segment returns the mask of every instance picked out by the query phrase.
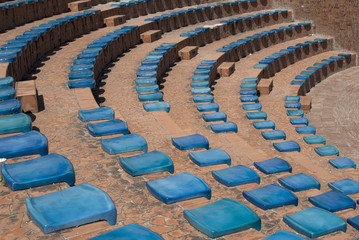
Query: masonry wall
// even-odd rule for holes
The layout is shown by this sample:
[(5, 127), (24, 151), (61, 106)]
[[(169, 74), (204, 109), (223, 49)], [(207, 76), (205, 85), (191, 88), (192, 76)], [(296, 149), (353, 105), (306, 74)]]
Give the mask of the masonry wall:
[(316, 33), (335, 37), (335, 46), (340, 49), (342, 48), (359, 52), (359, 0), (273, 0), (273, 7), (281, 7), (293, 10), (295, 20), (313, 21), (314, 25), (314, 32)]

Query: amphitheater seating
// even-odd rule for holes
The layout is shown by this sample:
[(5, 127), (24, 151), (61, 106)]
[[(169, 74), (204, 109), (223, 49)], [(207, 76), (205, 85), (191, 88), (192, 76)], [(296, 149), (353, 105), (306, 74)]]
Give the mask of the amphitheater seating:
[(331, 191), (313, 197), (309, 197), (309, 201), (314, 205), (321, 208), (325, 209), (331, 212), (334, 212), (350, 208), (356, 209), (356, 202), (349, 197), (342, 193), (337, 191)]
[(106, 139), (101, 139), (101, 143), (103, 150), (109, 154), (113, 155), (114, 154), (122, 153), (134, 151), (143, 151), (145, 154), (147, 151), (147, 143), (145, 139), (141, 136), (135, 133), (125, 135), (118, 137)]
[(317, 188), (315, 189), (320, 189), (320, 183), (313, 177), (307, 174), (303, 173), (299, 173), (299, 174), (292, 175), (287, 177), (281, 178), (278, 179), (279, 183), (290, 190), (294, 192), (302, 191)]
[(289, 152), (296, 151), (300, 152), (300, 147), (298, 143), (294, 141), (284, 141), (286, 142), (273, 143), (274, 148), (280, 152)]
[(212, 171), (212, 175), (217, 181), (226, 186), (229, 187), (245, 184), (251, 183), (255, 183), (260, 184), (260, 177), (255, 171), (248, 167), (242, 165), (239, 165), (215, 171)]
[(211, 128), (214, 133), (230, 132), (234, 132), (237, 133), (238, 131), (237, 125), (233, 122), (227, 121), (229, 122), (219, 123), (212, 123), (210, 124)]
[(258, 162), (254, 162), (254, 166), (262, 172), (266, 174), (272, 174), (282, 172), (287, 172), (287, 171), (291, 173), (292, 172), (292, 168), (290, 164), (286, 161), (280, 158), (275, 157), (264, 161)]
[(329, 187), (336, 191), (338, 191), (347, 195), (350, 194), (354, 194), (359, 192), (359, 183), (356, 181), (346, 178), (348, 179), (343, 179), (335, 182), (329, 183), (328, 184)]
[(280, 130), (274, 130), (270, 131), (262, 131), (261, 133), (264, 138), (264, 139), (269, 140), (276, 140), (281, 139), (286, 140), (286, 135), (284, 131)]
[(347, 222), (353, 227), (358, 230), (359, 228), (359, 216), (355, 216), (357, 217), (349, 218), (348, 217)]
[(192, 135), (174, 138), (172, 138), (172, 142), (174, 146), (180, 150), (184, 150), (197, 149), (202, 148), (209, 149), (209, 143), (206, 137), (202, 135), (198, 134), (194, 134)]
[(206, 166), (221, 164), (226, 164), (231, 165), (231, 159), (230, 157), (226, 152), (222, 150), (217, 148), (213, 148), (213, 149), (197, 152), (190, 152), (189, 155), (190, 159), (196, 164), (201, 167)]
[(127, 124), (123, 121), (118, 119), (113, 119), (115, 120), (104, 121), (106, 122), (92, 123), (88, 123), (87, 126), (89, 131), (92, 136), (97, 136), (95, 137), (101, 136), (117, 134), (124, 134), (124, 135), (128, 134), (128, 128)]
[(356, 165), (354, 161), (348, 158), (344, 157), (342, 158), (331, 159), (330, 158), (329, 163), (336, 168), (340, 169), (349, 168), (356, 168)]
[(84, 122), (102, 120), (114, 120), (115, 113), (114, 112), (112, 108), (108, 107), (102, 107), (100, 108), (91, 109), (85, 110), (79, 110), (78, 113), (80, 119)]
[(336, 147), (331, 145), (326, 145), (328, 146), (319, 147), (315, 147), (314, 150), (316, 151), (318, 155), (322, 156), (326, 156), (335, 155), (339, 156), (339, 151)]
[(1, 117), (0, 118), (0, 134), (4, 134), (22, 132), (27, 132), (31, 131), (32, 123), (31, 118), (27, 115), (23, 113), (17, 113), (19, 114), (14, 114)]

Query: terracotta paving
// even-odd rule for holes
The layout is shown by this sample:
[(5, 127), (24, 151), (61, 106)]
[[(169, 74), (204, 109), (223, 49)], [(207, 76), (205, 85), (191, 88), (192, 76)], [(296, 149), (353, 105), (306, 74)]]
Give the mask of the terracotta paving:
[[(116, 28), (102, 28), (80, 37), (63, 45), (45, 57), (27, 77), (36, 80), (39, 95), (44, 98), (45, 110), (35, 114), (33, 125), (46, 135), (49, 141), (49, 152), (56, 152), (69, 158), (74, 166), (76, 174), (76, 184), (89, 183), (107, 192), (115, 203), (117, 210), (117, 224), (111, 227), (104, 221), (97, 222), (44, 235), (32, 222), (26, 214), (25, 198), (39, 196), (69, 187), (64, 183), (50, 185), (22, 191), (13, 192), (4, 186), (0, 186), (0, 239), (86, 239), (133, 222), (143, 225), (153, 230), (166, 239), (187, 239), (198, 240), (209, 238), (192, 227), (183, 217), (183, 210), (195, 208), (226, 197), (240, 201), (252, 209), (262, 220), (262, 231), (251, 229), (217, 238), (222, 240), (247, 239), (261, 239), (282, 229), (293, 232), (282, 220), (284, 216), (312, 206), (307, 198), (330, 190), (326, 183), (348, 177), (359, 180), (359, 173), (355, 170), (336, 170), (328, 164), (328, 158), (317, 156), (312, 146), (306, 145), (290, 124), (285, 114), (283, 97), (287, 94), (290, 80), (302, 70), (320, 59), (337, 54), (337, 51), (329, 51), (300, 61), (284, 69), (273, 77), (274, 89), (270, 95), (259, 97), (264, 109), (278, 127), (286, 132), (288, 139), (298, 141), (302, 148), (300, 153), (278, 153), (272, 146), (272, 142), (264, 140), (246, 117), (239, 100), (239, 91), (241, 79), (250, 75), (253, 67), (259, 60), (288, 46), (315, 38), (310, 36), (278, 44), (250, 55), (235, 64), (236, 70), (232, 76), (218, 79), (214, 87), (215, 101), (227, 115), (229, 120), (235, 122), (239, 129), (238, 135), (234, 133), (216, 134), (210, 131), (209, 124), (203, 121), (192, 100), (190, 84), (192, 73), (201, 60), (210, 58), (215, 55), (215, 50), (230, 42), (274, 27), (269, 27), (238, 34), (200, 47), (198, 56), (190, 60), (177, 62), (165, 73), (163, 87), (164, 99), (171, 104), (171, 112), (146, 113), (137, 97), (134, 80), (138, 66), (148, 53), (161, 43), (175, 41), (181, 33), (205, 25), (216, 24), (221, 20), (214, 20), (165, 33), (161, 39), (152, 43), (140, 44), (126, 52), (104, 70), (101, 87), (94, 92), (100, 106), (111, 106), (116, 112), (116, 116), (128, 123), (130, 131), (141, 135), (148, 141), (149, 151), (159, 150), (171, 157), (175, 166), (175, 173), (187, 172), (195, 174), (203, 179), (212, 189), (212, 200), (200, 198), (167, 205), (154, 198), (145, 187), (146, 181), (168, 177), (169, 173), (156, 173), (132, 178), (119, 165), (119, 155), (108, 155), (101, 149), (100, 138), (92, 137), (88, 132), (85, 124), (78, 119), (77, 112), (80, 108), (74, 91), (67, 88), (67, 78), (73, 59), (92, 41)], [(265, 175), (254, 168), (253, 162), (275, 157), (286, 159), (293, 166), (293, 173), (305, 172), (316, 177), (322, 186), (322, 190), (310, 190), (298, 193), (299, 205), (282, 207), (265, 211), (248, 202), (242, 195), (243, 191), (257, 188), (258, 184), (250, 184), (227, 188), (213, 179), (210, 171), (228, 167), (222, 165), (202, 168), (194, 164), (188, 157), (188, 151), (179, 151), (171, 144), (171, 137), (185, 135), (199, 132), (208, 138), (211, 148), (217, 147), (226, 151), (232, 157), (232, 165), (242, 164), (251, 167), (261, 176), (261, 186), (276, 183), (278, 178), (290, 175), (289, 173)], [(357, 122), (356, 113), (353, 108), (357, 101), (355, 76), (359, 69), (353, 68), (328, 78), (311, 90), (313, 109), (308, 115), (311, 125), (317, 127), (318, 133), (326, 137), (329, 143), (337, 146), (343, 155), (358, 161), (358, 155), (354, 149), (356, 141), (355, 137)], [(9, 31), (1, 35), (0, 44), (34, 26), (48, 21), (48, 18)], [(348, 225), (347, 233), (337, 232), (317, 239), (354, 239), (359, 237), (358, 231)], [(358, 210), (344, 210), (336, 214), (344, 219), (358, 215)], [(130, 20), (125, 25), (136, 25), (150, 15)], [(8, 163), (26, 160), (34, 156), (9, 160)]]

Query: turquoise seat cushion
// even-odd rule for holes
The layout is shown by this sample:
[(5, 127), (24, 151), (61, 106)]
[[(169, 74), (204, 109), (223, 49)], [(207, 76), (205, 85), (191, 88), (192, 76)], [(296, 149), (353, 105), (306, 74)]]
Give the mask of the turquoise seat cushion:
[(308, 125), (309, 121), (307, 118), (303, 117), (299, 118), (290, 118), (290, 123), (293, 125)]
[(147, 143), (145, 139), (141, 136), (135, 133), (125, 135), (118, 137), (106, 139), (101, 139), (101, 142), (103, 150), (108, 153), (112, 155), (115, 154), (128, 152), (135, 151), (142, 151), (146, 153), (147, 151)]
[(4, 115), (20, 113), (21, 111), (21, 103), (19, 100), (15, 99), (12, 99), (8, 100), (0, 101), (0, 115)]
[(287, 101), (295, 102), (299, 102), (300, 100), (300, 96), (285, 96), (284, 100)]
[(347, 195), (350, 194), (354, 194), (359, 192), (359, 184), (358, 182), (348, 178), (334, 182), (328, 184), (329, 187), (336, 191), (338, 191), (342, 193)]
[(17, 113), (19, 114), (14, 114), (6, 116), (0, 117), (0, 134), (4, 134), (22, 132), (27, 132), (31, 131), (32, 123), (32, 122), (31, 118), (27, 115), (23, 113)]
[(347, 227), (346, 223), (337, 216), (330, 212), (320, 208), (315, 207), (311, 207), (295, 213), (283, 217), (283, 221), (290, 227), (296, 231), (310, 238), (315, 238), (338, 231), (346, 231)]
[(295, 108), (300, 109), (301, 107), (301, 103), (299, 102), (286, 102), (285, 104), (285, 108)]
[(206, 137), (202, 135), (198, 134), (194, 134), (192, 135), (184, 136), (182, 137), (172, 138), (172, 142), (174, 146), (180, 150), (184, 150), (197, 149), (202, 148), (209, 149), (209, 143)]
[(209, 75), (193, 75), (192, 77), (192, 81), (209, 81)]
[(156, 83), (155, 85), (138, 85), (136, 86), (136, 90), (138, 93), (149, 92), (157, 92), (159, 91), (159, 87)]
[(301, 109), (299, 110), (287, 110), (287, 116), (298, 116), (303, 117), (304, 113), (305, 112)]
[(296, 127), (296, 129), (297, 133), (302, 134), (314, 134), (314, 135), (316, 134), (316, 130), (315, 127), (311, 126), (305, 126), (303, 127)]
[(281, 230), (276, 233), (271, 235), (270, 236), (263, 239), (264, 240), (304, 240), (306, 239), (296, 234), (282, 230)]
[(257, 94), (257, 90), (255, 89), (241, 89), (240, 91), (240, 95), (255, 95)]
[(262, 131), (261, 133), (263, 137), (267, 140), (276, 140), (281, 139), (286, 140), (286, 135), (284, 131), (280, 130), (273, 130), (271, 131)]
[(68, 75), (68, 79), (73, 80), (89, 78), (93, 78), (94, 76), (94, 75), (93, 71), (89, 70), (85, 70), (81, 71), (74, 71), (69, 73)]
[(344, 157), (342, 158), (330, 159), (329, 162), (332, 166), (339, 169), (348, 168), (356, 168), (356, 163), (352, 160), (348, 158)]
[(1, 164), (1, 172), (7, 186), (13, 190), (13, 191), (26, 189), (44, 185), (49, 184), (60, 182), (66, 182), (72, 187), (75, 183), (75, 176), (73, 167), (70, 161), (65, 157), (55, 153), (54, 153), (41, 157), (25, 161), (9, 164)]
[(198, 111), (201, 112), (206, 112), (213, 111), (218, 112), (219, 110), (219, 105), (216, 103), (205, 103), (203, 104), (197, 104), (196, 106)]
[(223, 112), (216, 112), (212, 113), (206, 113), (202, 114), (203, 119), (207, 122), (222, 121), (226, 122), (227, 120), (227, 115)]
[(91, 88), (91, 89), (95, 87), (96, 83), (94, 79), (92, 78), (86, 78), (88, 79), (71, 80), (67, 82), (70, 89), (79, 88), (87, 88), (87, 87)]
[(125, 158), (120, 157), (120, 163), (124, 170), (132, 176), (137, 176), (157, 172), (167, 171), (174, 174), (174, 166), (172, 160), (165, 154), (161, 152), (157, 151), (153, 151), (147, 153)]
[(357, 217), (349, 218), (348, 217), (347, 222), (353, 227), (358, 230), (359, 230), (359, 216), (355, 216)]
[(317, 153), (318, 155), (322, 156), (326, 156), (335, 155), (339, 156), (339, 150), (335, 147), (331, 145), (326, 145), (328, 146), (318, 147), (314, 148), (314, 149)]
[(192, 174), (185, 172), (179, 174), (157, 180), (151, 181), (147, 181), (146, 185), (151, 194), (158, 199), (164, 203), (169, 204), (190, 199), (201, 197), (211, 198), (211, 190), (209, 186), (200, 178)]
[(14, 88), (10, 86), (3, 86), (1, 87), (0, 88), (0, 100), (4, 100), (13, 99), (15, 96), (15, 88)]
[(248, 119), (252, 120), (257, 119), (255, 120), (260, 119), (266, 120), (267, 119), (267, 115), (266, 113), (262, 111), (257, 111), (259, 112), (247, 112), (246, 115)]
[(279, 178), (278, 180), (280, 184), (294, 192), (297, 192), (306, 190), (311, 189), (315, 189), (315, 188), (320, 190), (320, 183), (313, 177), (307, 174), (303, 173), (299, 173), (299, 174), (292, 175), (287, 177)]
[(215, 238), (223, 236), (229, 234), (245, 230), (250, 228), (254, 228), (259, 231), (261, 228), (261, 219), (249, 208), (243, 204), (234, 200), (226, 198), (217, 201), (201, 207), (189, 210), (184, 210), (184, 215), (188, 222), (198, 230), (210, 237)]
[(257, 103), (258, 101), (258, 96), (241, 96), (240, 98), (241, 102), (253, 102)]
[(157, 102), (143, 103), (143, 108), (148, 112), (160, 111), (164, 111), (168, 112), (170, 111), (170, 107), (169, 103), (164, 101), (159, 101), (161, 102)]
[(282, 172), (292, 172), (292, 168), (290, 164), (286, 161), (280, 158), (275, 157), (264, 161), (258, 162), (254, 162), (254, 166), (262, 172), (266, 174), (272, 174)]
[(229, 155), (224, 151), (220, 149), (216, 148), (198, 152), (190, 152), (189, 155), (190, 159), (196, 164), (201, 167), (206, 166), (221, 164), (224, 164), (231, 165), (231, 159)]
[(258, 82), (258, 78), (243, 78), (242, 82), (245, 83), (257, 83)]
[(255, 83), (241, 83), (240, 87), (242, 88), (240, 89), (248, 89), (255, 90), (257, 88), (257, 84)]
[(212, 171), (212, 175), (217, 181), (226, 186), (229, 187), (245, 184), (251, 183), (255, 183), (260, 184), (260, 176), (252, 169), (248, 167), (242, 165), (239, 165), (215, 171)]
[(315, 135), (313, 136), (305, 136), (303, 137), (304, 141), (308, 144), (324, 144), (324, 145), (326, 144), (326, 140), (323, 136), (319, 135)]
[(136, 78), (135, 81), (136, 85), (155, 85), (157, 82), (157, 78), (151, 77), (153, 78)]
[(262, 209), (266, 210), (279, 207), (294, 204), (292, 205), (298, 206), (298, 198), (290, 191), (283, 187), (273, 184), (271, 184), (266, 186), (252, 190), (248, 191), (243, 191), (243, 196), (250, 202), (256, 206)]
[(209, 85), (209, 81), (193, 81), (195, 82), (191, 82), (190, 86), (193, 87), (208, 87)]
[(161, 236), (151, 230), (140, 225), (135, 223), (130, 223), (132, 224), (129, 224), (111, 231), (95, 237), (88, 239), (91, 240), (113, 240), (117, 239), (136, 240), (164, 240)]
[(3, 78), (0, 78), (0, 87), (8, 86), (13, 87), (14, 85), (14, 81), (13, 77), (7, 77)]
[(114, 111), (112, 108), (108, 107), (98, 107), (100, 108), (96, 108), (87, 110), (79, 110), (78, 113), (80, 119), (84, 122), (102, 120), (113, 120), (115, 115)]
[(228, 121), (229, 122), (219, 123), (212, 123), (210, 124), (212, 131), (216, 133), (229, 132), (233, 132), (237, 133), (238, 132), (238, 128), (236, 124), (234, 122)]
[(242, 106), (243, 110), (248, 111), (256, 110), (261, 111), (261, 109), (262, 107), (260, 103), (251, 103), (247, 104), (243, 104)]
[(214, 97), (212, 95), (208, 94), (206, 95), (199, 95), (193, 96), (193, 101), (196, 103), (200, 103), (207, 102), (212, 103), (214, 101)]
[(155, 92), (153, 93), (148, 93), (138, 94), (138, 97), (141, 102), (152, 101), (163, 101), (163, 93), (159, 92)]
[(80, 65), (74, 65), (70, 67), (70, 71), (72, 72), (87, 71), (92, 71), (94, 67), (94, 65), (92, 64), (84, 64)]
[(43, 156), (48, 154), (48, 142), (46, 136), (41, 133), (37, 131), (28, 132), (12, 136), (0, 138), (0, 158), (10, 158), (23, 156), (39, 154)]
[(200, 94), (209, 94), (211, 93), (211, 89), (208, 87), (205, 87), (201, 88), (193, 88), (192, 87), (191, 92), (193, 95)]
[(137, 71), (136, 73), (136, 77), (156, 77), (157, 73), (157, 71)]
[(274, 131), (275, 127), (275, 123), (273, 121), (269, 120), (264, 120), (266, 121), (255, 121), (253, 122), (253, 126), (257, 129), (273, 129)]
[(106, 220), (111, 225), (116, 224), (117, 212), (114, 204), (111, 198), (102, 190), (89, 184), (83, 184), (38, 197), (26, 198), (25, 201), (28, 212), (34, 224), (40, 228), (45, 234), (71, 227), (82, 225), (84, 224), (101, 220)]
[(128, 128), (127, 123), (119, 119), (113, 119), (115, 120), (110, 120), (103, 122), (93, 123), (89, 123), (88, 122), (87, 127), (91, 135), (96, 137), (101, 136), (117, 134), (128, 134)]
[(352, 199), (346, 195), (340, 192), (336, 191), (331, 191), (312, 197), (308, 198), (311, 203), (316, 206), (328, 210), (326, 211), (334, 212), (350, 208), (356, 209), (356, 202)]
[(280, 152), (287, 152), (296, 151), (300, 152), (300, 147), (298, 143), (294, 141), (284, 141), (286, 142), (274, 143), (273, 144), (274, 148)]

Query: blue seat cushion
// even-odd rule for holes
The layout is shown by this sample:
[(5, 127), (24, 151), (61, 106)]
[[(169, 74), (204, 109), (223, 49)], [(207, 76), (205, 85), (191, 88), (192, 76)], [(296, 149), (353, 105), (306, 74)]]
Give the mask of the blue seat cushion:
[(285, 141), (287, 142), (273, 143), (274, 148), (280, 152), (287, 152), (296, 151), (300, 152), (300, 147), (298, 143), (294, 141)]
[(12, 136), (0, 138), (0, 158), (10, 158), (23, 156), (39, 154), (43, 156), (48, 154), (48, 142), (46, 137), (41, 133), (37, 131), (28, 132)]
[(299, 102), (286, 102), (285, 104), (285, 108), (295, 108), (300, 109), (301, 107), (301, 103)]
[(151, 230), (140, 225), (135, 223), (130, 223), (132, 224), (129, 224), (111, 231), (100, 235), (89, 239), (90, 240), (113, 240), (117, 239), (136, 240), (164, 240), (161, 236)]
[(212, 95), (208, 94), (207, 95), (203, 95), (193, 96), (193, 101), (196, 103), (207, 102), (212, 103), (214, 99), (214, 97)]
[(245, 83), (257, 83), (258, 82), (258, 78), (243, 78), (242, 82)]
[(220, 123), (212, 123), (210, 124), (212, 131), (216, 133), (227, 132), (233, 132), (237, 133), (238, 131), (237, 125), (233, 122), (229, 121), (228, 122)]
[(293, 125), (308, 125), (309, 122), (307, 118), (303, 117), (299, 118), (290, 118), (290, 123)]
[(324, 144), (324, 145), (326, 144), (326, 140), (323, 136), (319, 135), (315, 135), (313, 136), (305, 136), (303, 137), (304, 141), (308, 144)]
[(358, 182), (347, 178), (345, 179), (330, 183), (328, 183), (328, 186), (334, 190), (335, 190), (347, 195), (350, 194), (354, 194), (359, 192), (359, 184)]
[(257, 90), (255, 89), (241, 89), (240, 91), (240, 95), (255, 95), (257, 94)]
[(243, 104), (242, 107), (245, 111), (249, 111), (256, 110), (261, 111), (262, 106), (261, 105), (260, 103), (252, 103), (248, 104)]
[(147, 112), (160, 111), (164, 111), (169, 112), (170, 110), (170, 106), (168, 102), (162, 101), (161, 102), (157, 102), (143, 103), (143, 107)]
[(241, 83), (241, 86), (240, 84), (241, 89), (246, 89), (255, 90), (257, 88), (257, 84), (255, 83)]
[(320, 183), (313, 177), (304, 173), (300, 173), (298, 174), (297, 174), (282, 178), (279, 178), (278, 180), (280, 184), (294, 192), (297, 192), (310, 189), (314, 189), (315, 188), (320, 190)]
[(22, 132), (27, 132), (31, 131), (32, 123), (32, 122), (31, 118), (27, 115), (23, 113), (17, 113), (19, 114), (14, 114), (6, 116), (0, 117), (0, 134), (4, 134)]
[(157, 180), (151, 181), (147, 181), (146, 185), (151, 194), (158, 199), (164, 203), (169, 204), (190, 199), (201, 197), (211, 198), (211, 190), (209, 186), (200, 178), (192, 174), (185, 172), (179, 174)]
[(202, 148), (209, 149), (209, 143), (206, 137), (202, 135), (198, 134), (195, 134), (191, 135), (181, 137), (173, 138), (172, 137), (172, 142), (174, 146), (180, 150), (186, 150)]
[(272, 131), (262, 131), (261, 133), (263, 137), (267, 140), (274, 140), (281, 139), (286, 140), (286, 135), (284, 131), (280, 130), (274, 130)]
[(297, 133), (302, 134), (314, 134), (314, 135), (316, 134), (316, 130), (315, 127), (311, 126), (305, 126), (303, 127), (296, 127), (296, 129)]
[(213, 148), (213, 149), (197, 152), (190, 152), (189, 155), (191, 160), (196, 164), (201, 167), (206, 166), (221, 164), (226, 164), (231, 165), (231, 159), (229, 155), (224, 151), (222, 150), (217, 148)]
[(25, 161), (15, 163), (11, 164), (1, 164), (1, 172), (3, 176), (7, 186), (13, 190), (13, 191), (26, 189), (53, 183), (60, 182), (66, 182), (72, 187), (75, 183), (75, 179), (74, 170), (72, 165), (70, 161), (65, 157), (55, 153), (54, 153), (41, 157)]
[(4, 115), (20, 113), (21, 109), (21, 103), (19, 100), (15, 99), (12, 99), (8, 100), (0, 101), (0, 115)]
[(222, 121), (226, 122), (227, 121), (227, 117), (225, 113), (221, 112), (215, 112), (213, 113), (206, 113), (202, 114), (203, 119), (207, 122)]
[(304, 240), (306, 239), (296, 234), (282, 230), (281, 230), (276, 233), (271, 235), (270, 236), (263, 239), (264, 240)]
[(94, 75), (93, 71), (89, 70), (82, 70), (84, 71), (80, 71), (70, 72), (68, 75), (68, 77), (70, 80), (74, 80), (88, 78), (93, 78), (94, 76)]
[(209, 86), (209, 82), (207, 81), (194, 81), (196, 82), (191, 82), (190, 86), (193, 87), (207, 87)]
[(120, 157), (120, 163), (124, 170), (132, 176), (137, 176), (157, 172), (167, 171), (174, 174), (174, 166), (172, 160), (165, 154), (161, 152), (157, 151), (153, 151), (147, 153), (125, 158)]
[(212, 176), (219, 182), (224, 185), (228, 187), (250, 183), (256, 183), (260, 184), (260, 177), (255, 171), (248, 167), (241, 165), (239, 165), (215, 171), (212, 171)]
[(71, 80), (67, 82), (70, 89), (79, 88), (86, 88), (88, 87), (92, 89), (93, 88), (94, 88), (96, 83), (94, 79), (92, 78), (86, 78), (88, 79)]
[(93, 123), (89, 123), (88, 122), (87, 127), (91, 135), (96, 137), (101, 136), (117, 134), (128, 134), (128, 128), (127, 123), (123, 121), (118, 119), (113, 119), (115, 120), (110, 120), (103, 122)]
[(275, 123), (273, 121), (269, 120), (264, 120), (266, 121), (255, 121), (253, 122), (253, 126), (257, 129), (273, 129), (274, 131), (275, 127)]
[(280, 158), (275, 157), (264, 161), (258, 162), (254, 162), (254, 166), (262, 172), (266, 174), (272, 174), (282, 172), (292, 172), (292, 168), (290, 164), (286, 161)]
[(156, 84), (152, 85), (138, 85), (136, 86), (136, 90), (138, 93), (149, 92), (158, 92), (159, 88), (160, 87)]
[(206, 103), (204, 104), (197, 104), (196, 107), (197, 105), (197, 109), (200, 113), (201, 112), (215, 111), (218, 112), (219, 110), (219, 105), (216, 103)]
[(342, 158), (331, 159), (330, 158), (329, 163), (336, 168), (340, 169), (345, 168), (356, 168), (356, 163), (352, 160), (348, 158), (344, 157)]
[(209, 75), (193, 75), (192, 77), (192, 81), (207, 81), (208, 83), (209, 79)]
[(145, 139), (141, 136), (135, 133), (125, 135), (118, 137), (107, 139), (101, 139), (101, 142), (103, 150), (108, 153), (112, 155), (115, 154), (128, 152), (135, 151), (142, 151), (146, 153), (147, 151), (147, 143)]
[(156, 77), (157, 73), (156, 71), (137, 71), (136, 73), (136, 77)]
[(335, 147), (331, 145), (326, 145), (328, 146), (318, 147), (314, 148), (314, 149), (317, 153), (318, 155), (322, 156), (326, 156), (335, 155), (339, 156), (339, 150)]
[(84, 224), (101, 220), (107, 220), (110, 225), (116, 224), (117, 212), (114, 204), (110, 197), (102, 190), (89, 184), (83, 184), (38, 197), (26, 198), (25, 201), (28, 212), (32, 220), (45, 234), (71, 227), (78, 226)]
[(257, 103), (258, 101), (258, 96), (242, 96), (240, 98), (242, 103), (243, 102), (253, 102)]
[(287, 110), (287, 116), (298, 116), (303, 117), (304, 113), (305, 112), (301, 109), (299, 110)]
[(348, 217), (347, 222), (353, 227), (358, 230), (359, 230), (359, 216), (355, 216), (357, 217), (349, 218)]
[(252, 120), (257, 119), (261, 119), (266, 120), (267, 118), (267, 114), (265, 112), (261, 111), (257, 112), (247, 112), (246, 115), (248, 119)]
[(113, 109), (109, 107), (98, 107), (100, 108), (96, 108), (87, 110), (79, 110), (78, 113), (80, 119), (84, 122), (102, 120), (113, 120), (115, 114)]
[(250, 228), (254, 228), (259, 231), (261, 228), (261, 219), (249, 208), (243, 204), (234, 200), (226, 198), (217, 201), (201, 207), (189, 210), (184, 210), (184, 216), (190, 224), (203, 233), (212, 238), (217, 238), (229, 234), (245, 230)]
[(136, 78), (135, 81), (136, 85), (155, 85), (157, 81), (157, 78), (153, 78), (154, 77), (150, 78)]
[(211, 93), (211, 89), (208, 87), (205, 87), (201, 88), (193, 88), (192, 87), (191, 92), (193, 95), (198, 94), (209, 94)]
[(148, 93), (138, 94), (138, 97), (141, 102), (152, 101), (163, 101), (163, 93), (159, 92), (155, 92), (153, 93)]
[(14, 86), (14, 81), (13, 77), (7, 77), (3, 78), (0, 78), (0, 87), (9, 86), (11, 87)]
[(356, 209), (356, 202), (352, 199), (346, 195), (340, 192), (336, 191), (330, 191), (313, 197), (308, 198), (311, 203), (316, 206), (327, 210), (331, 212), (334, 212), (350, 208)]
[(337, 216), (330, 212), (320, 208), (315, 207), (311, 207), (295, 213), (283, 217), (283, 221), (290, 227), (296, 231), (310, 238), (315, 238), (338, 231), (342, 231), (345, 232), (347, 228), (346, 223)]
[(10, 86), (3, 86), (1, 87), (0, 88), (0, 100), (4, 100), (13, 99), (15, 95), (15, 88), (14, 88)]
[(273, 184), (271, 184), (266, 186), (252, 190), (248, 191), (243, 191), (243, 196), (250, 202), (256, 206), (262, 209), (266, 210), (283, 206), (292, 204), (296, 206), (298, 205), (298, 198), (290, 191), (283, 187)]

